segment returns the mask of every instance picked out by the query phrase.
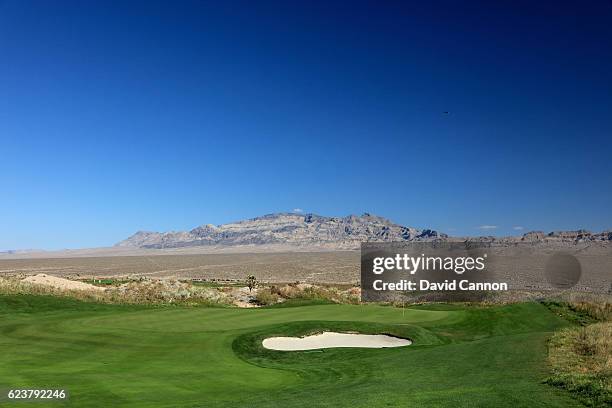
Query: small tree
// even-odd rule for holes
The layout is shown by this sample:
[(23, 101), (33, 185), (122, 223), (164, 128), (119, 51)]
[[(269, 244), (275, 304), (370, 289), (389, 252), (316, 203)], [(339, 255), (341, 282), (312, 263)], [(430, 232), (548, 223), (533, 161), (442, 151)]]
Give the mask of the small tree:
[(249, 289), (249, 292), (251, 292), (253, 288), (255, 288), (257, 284), (257, 281), (254, 275), (248, 275), (246, 279), (246, 283)]

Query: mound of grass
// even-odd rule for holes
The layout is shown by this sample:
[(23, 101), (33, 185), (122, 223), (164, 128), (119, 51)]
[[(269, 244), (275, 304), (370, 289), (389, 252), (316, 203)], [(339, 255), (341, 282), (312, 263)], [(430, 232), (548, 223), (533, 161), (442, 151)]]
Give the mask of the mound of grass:
[(567, 300), (545, 301), (541, 302), (554, 313), (572, 323), (575, 327), (570, 327), (557, 332), (549, 341), (549, 361), (552, 368), (552, 375), (544, 381), (551, 385), (567, 390), (586, 405), (592, 407), (605, 407), (612, 406), (612, 322), (610, 322), (610, 304), (607, 297), (600, 297), (599, 301), (591, 296), (572, 295), (563, 299)]
[(582, 325), (586, 325), (598, 321), (608, 321), (612, 320), (612, 296), (603, 294), (582, 293), (576, 292), (568, 292), (543, 298), (542, 303), (558, 313), (564, 314), (564, 317), (573, 322)]
[(561, 301), (553, 300), (543, 300), (541, 303), (554, 313), (566, 320), (577, 325), (584, 326), (597, 322), (597, 318), (592, 315), (589, 311), (589, 309), (584, 308), (580, 308), (573, 304)]

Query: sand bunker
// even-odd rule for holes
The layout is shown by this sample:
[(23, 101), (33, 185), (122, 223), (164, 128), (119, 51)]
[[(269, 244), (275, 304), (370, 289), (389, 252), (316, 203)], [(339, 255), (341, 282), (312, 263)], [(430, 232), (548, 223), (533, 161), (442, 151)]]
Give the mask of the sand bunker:
[(284, 351), (312, 350), (326, 348), (356, 347), (359, 348), (382, 348), (408, 346), (412, 343), (410, 340), (384, 335), (373, 335), (346, 333), (327, 332), (304, 337), (275, 337), (264, 339), (262, 344), (264, 348), (275, 350)]
[(36, 274), (38, 275), (29, 276), (25, 277), (22, 281), (34, 284), (43, 285), (66, 290), (105, 290), (105, 288), (85, 283), (48, 275), (44, 274)]

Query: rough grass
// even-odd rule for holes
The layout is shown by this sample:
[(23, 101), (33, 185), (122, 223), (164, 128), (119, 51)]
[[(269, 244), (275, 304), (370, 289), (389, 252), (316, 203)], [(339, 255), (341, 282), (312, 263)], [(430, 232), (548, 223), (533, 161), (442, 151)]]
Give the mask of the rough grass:
[(586, 313), (593, 318), (599, 321), (608, 321), (612, 320), (612, 296), (610, 295), (573, 292), (567, 292), (557, 297), (557, 298), (571, 305), (576, 310)]
[(607, 407), (612, 406), (612, 322), (601, 322), (582, 327), (574, 327), (561, 330), (552, 337), (549, 344), (549, 360), (552, 366), (553, 374), (547, 381), (549, 384), (564, 388), (576, 395), (585, 405), (595, 407)]
[(581, 294), (571, 294), (565, 297), (565, 301), (552, 301), (542, 302), (554, 313), (575, 324), (554, 334), (549, 343), (549, 362), (552, 368), (552, 375), (545, 381), (550, 384), (568, 390), (587, 406), (596, 407), (607, 407), (612, 406), (612, 326), (609, 300)]

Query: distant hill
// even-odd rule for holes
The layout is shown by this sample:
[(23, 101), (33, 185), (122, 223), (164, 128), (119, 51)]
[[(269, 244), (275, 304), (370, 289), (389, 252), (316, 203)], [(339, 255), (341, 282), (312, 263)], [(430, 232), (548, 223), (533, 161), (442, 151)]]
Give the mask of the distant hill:
[(307, 247), (350, 248), (358, 247), (360, 242), (369, 241), (402, 241), (446, 239), (447, 235), (428, 229), (420, 229), (398, 225), (384, 218), (366, 213), (360, 216), (352, 215), (344, 217), (326, 217), (313, 214), (277, 213), (217, 226), (209, 224), (196, 227), (190, 231), (168, 232), (163, 233), (157, 232), (140, 231), (115, 245), (120, 247), (155, 248), (172, 248), (213, 245), (223, 246), (284, 244)]

